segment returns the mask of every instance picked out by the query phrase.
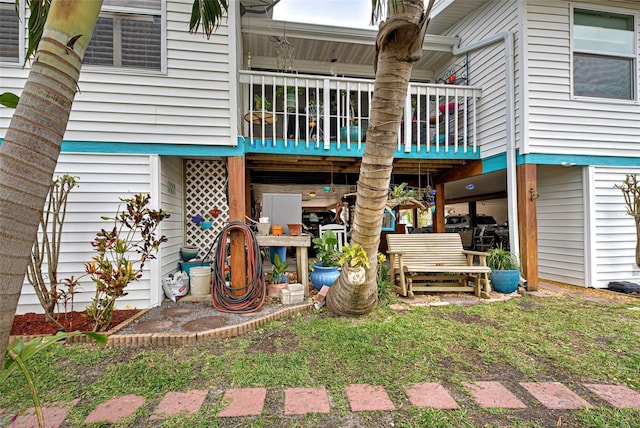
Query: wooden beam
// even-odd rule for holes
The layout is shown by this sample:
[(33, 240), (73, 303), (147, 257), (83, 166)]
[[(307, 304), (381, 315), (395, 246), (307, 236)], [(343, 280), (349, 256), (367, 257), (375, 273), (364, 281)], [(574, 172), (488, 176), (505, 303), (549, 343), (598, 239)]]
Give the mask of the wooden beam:
[(466, 163), (460, 166), (453, 168), (445, 170), (438, 174), (434, 178), (434, 183), (445, 183), (462, 179), (483, 174), (482, 173), (482, 161), (467, 161)]
[(520, 247), (520, 256), (522, 267), (522, 273), (527, 282), (527, 288), (530, 292), (538, 290), (538, 251), (537, 228), (536, 202), (537, 196), (537, 166), (534, 164), (519, 165), (516, 169), (517, 185), (517, 198), (518, 224)]
[(444, 187), (444, 183), (436, 183), (435, 186), (436, 193), (435, 198), (435, 216), (433, 219), (433, 224), (432, 228), (433, 232), (440, 233), (445, 233), (445, 210)]
[[(230, 222), (237, 221), (244, 222), (246, 202), (245, 171), (244, 157), (240, 156), (234, 156), (227, 159), (229, 216)], [(238, 230), (233, 230), (230, 235), (230, 262), (231, 284), (235, 294), (240, 296), (244, 294), (242, 287), (247, 283), (247, 256), (245, 248), (245, 243), (244, 234)]]

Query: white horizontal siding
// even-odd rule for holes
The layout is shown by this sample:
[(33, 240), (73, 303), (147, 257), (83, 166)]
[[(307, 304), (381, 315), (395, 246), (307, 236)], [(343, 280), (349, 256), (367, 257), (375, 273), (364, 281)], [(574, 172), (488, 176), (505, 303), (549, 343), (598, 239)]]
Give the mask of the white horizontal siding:
[[(469, 85), (482, 87), (483, 97), (478, 101), (477, 112), (477, 134), (483, 157), (489, 157), (504, 151), (506, 140), (505, 52), (503, 43), (498, 43), (473, 52), (468, 55), (469, 69)], [(446, 31), (444, 35), (459, 37), (461, 41), (460, 46), (464, 47), (493, 35), (506, 31), (511, 31), (516, 35), (515, 45), (519, 46), (520, 40), (517, 34), (518, 12), (516, 1), (493, 1), (484, 5)], [(439, 75), (452, 65), (448, 64), (435, 74)], [(520, 66), (516, 48), (516, 70)], [(452, 64), (462, 61), (464, 57), (458, 57)], [(516, 79), (516, 94), (519, 90), (519, 83)], [(516, 124), (520, 112), (516, 111)], [(515, 132), (520, 133), (518, 127)]]
[[(526, 27), (527, 34), (528, 82), (528, 151), (536, 153), (640, 157), (640, 104), (614, 101), (571, 100), (570, 9), (571, 2), (567, 0), (527, 0)], [(630, 13), (640, 13), (640, 2), (628, 0), (610, 1), (585, 0), (575, 3), (586, 7), (590, 5), (619, 8)]]
[[(67, 215), (63, 229), (60, 262), (58, 266), (58, 278), (78, 277), (84, 274), (84, 265), (96, 254), (90, 245), (99, 230), (112, 228), (113, 222), (102, 220), (103, 216), (113, 217), (122, 205), (121, 198), (129, 197), (137, 193), (149, 193), (151, 189), (151, 168), (149, 156), (119, 155), (64, 154), (60, 155), (54, 176), (68, 174), (78, 178), (78, 186), (71, 191), (67, 208)], [(119, 299), (117, 304), (119, 308), (129, 307), (146, 308), (149, 304), (150, 279), (147, 265), (142, 279), (127, 288), (128, 295)], [(43, 312), (32, 286), (25, 281), (16, 313), (35, 312)], [(95, 286), (88, 276), (81, 280), (79, 292), (75, 297), (75, 310), (83, 310), (94, 296)]]
[(183, 209), (183, 194), (184, 184), (183, 179), (182, 160), (174, 157), (163, 157), (161, 160), (161, 194), (162, 208), (171, 211), (170, 218), (166, 219), (162, 224), (162, 233), (166, 236), (168, 240), (161, 248), (161, 278), (165, 277), (169, 274), (177, 271), (180, 258), (180, 247), (184, 241), (184, 231), (185, 219)]
[[(210, 40), (201, 35), (188, 34), (188, 27), (193, 0), (169, 0), (166, 5), (167, 41), (167, 74), (83, 66), (77, 93), (64, 139), (72, 141), (126, 142), (222, 145), (235, 145), (231, 138), (230, 116), (231, 96), (230, 90), (232, 55), (235, 57), (234, 49), (229, 49), (228, 24), (235, 21), (223, 19), (220, 26)], [(2, 66), (1, 89), (20, 93), (28, 73), (28, 68)], [(12, 111), (8, 109), (0, 109), (0, 137), (4, 137)]]
[(595, 255), (594, 260), (594, 287), (606, 287), (609, 282), (622, 280), (640, 282), (640, 270), (635, 263), (636, 231), (633, 218), (627, 214), (622, 192), (613, 186), (619, 185), (624, 181), (627, 174), (640, 174), (640, 168), (593, 167), (594, 184), (592, 189), (595, 209), (593, 220), (595, 233), (594, 242)]
[(581, 169), (576, 167), (572, 168), (567, 168), (556, 166), (539, 166), (537, 188), (540, 196), (537, 202), (538, 240), (538, 252), (539, 274), (540, 278), (581, 286), (585, 285), (585, 224), (583, 188)]

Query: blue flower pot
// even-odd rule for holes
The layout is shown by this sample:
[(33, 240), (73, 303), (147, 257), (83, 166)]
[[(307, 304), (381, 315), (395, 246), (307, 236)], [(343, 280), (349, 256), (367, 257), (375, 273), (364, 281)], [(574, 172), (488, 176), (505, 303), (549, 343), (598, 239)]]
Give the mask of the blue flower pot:
[(347, 134), (349, 134), (349, 141), (356, 143), (364, 139), (364, 131), (360, 127), (355, 125), (349, 126), (344, 126), (340, 128), (340, 138), (341, 142), (347, 142)]
[(285, 246), (271, 246), (273, 247), (269, 247), (270, 259), (271, 263), (275, 265), (275, 255), (277, 254), (282, 262), (286, 262), (286, 251), (287, 247)]
[(313, 285), (316, 290), (320, 290), (324, 286), (330, 286), (336, 281), (340, 274), (340, 273), (337, 267), (325, 267), (317, 264), (313, 264), (313, 270), (310, 274), (310, 279)]
[(520, 270), (492, 270), (490, 275), (491, 285), (494, 290), (503, 293), (507, 294), (515, 292), (517, 289), (520, 277)]

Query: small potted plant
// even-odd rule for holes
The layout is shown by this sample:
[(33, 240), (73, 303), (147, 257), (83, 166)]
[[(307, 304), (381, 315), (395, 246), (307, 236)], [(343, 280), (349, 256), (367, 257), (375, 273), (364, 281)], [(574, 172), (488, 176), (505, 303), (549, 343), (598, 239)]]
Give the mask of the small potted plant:
[[(355, 142), (364, 141), (365, 134), (364, 130), (360, 127), (356, 118), (356, 101), (352, 98), (349, 102), (349, 126), (342, 126), (340, 129), (340, 137), (341, 141), (347, 141), (348, 138), (350, 142)], [(342, 95), (346, 97), (346, 93)]]
[(342, 252), (338, 247), (338, 240), (336, 235), (332, 230), (327, 230), (319, 237), (313, 238), (312, 242), (316, 253), (317, 262), (312, 265), (313, 270), (310, 275), (310, 279), (315, 289), (320, 290), (324, 285), (331, 286), (339, 276), (340, 260), (342, 256)]
[(282, 289), (286, 287), (288, 283), (288, 278), (284, 274), (287, 270), (289, 265), (287, 262), (283, 262), (279, 255), (276, 253), (274, 256), (273, 267), (271, 272), (267, 276), (267, 296), (272, 297), (278, 298)]
[(254, 98), (255, 111), (266, 111), (271, 110), (271, 104), (266, 98), (259, 95), (255, 95)]
[(511, 293), (516, 292), (520, 278), (520, 264), (517, 256), (499, 245), (499, 246), (488, 251), (487, 264), (492, 270), (490, 276), (491, 284), (494, 290), (503, 293)]
[(370, 268), (370, 263), (366, 252), (360, 244), (354, 243), (353, 245), (347, 244), (341, 249), (342, 255), (339, 262), (340, 264), (346, 272), (348, 283), (352, 285), (359, 285), (363, 283), (366, 277), (365, 268)]

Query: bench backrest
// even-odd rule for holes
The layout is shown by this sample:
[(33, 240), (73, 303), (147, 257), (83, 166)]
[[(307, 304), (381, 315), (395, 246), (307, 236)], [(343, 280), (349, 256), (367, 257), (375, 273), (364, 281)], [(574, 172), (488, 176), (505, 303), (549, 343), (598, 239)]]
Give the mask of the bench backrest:
[(393, 251), (402, 252), (403, 263), (405, 266), (420, 265), (431, 265), (435, 266), (440, 265), (467, 266), (467, 258), (463, 251), (462, 241), (460, 235), (456, 233), (422, 233), (420, 234), (387, 234), (388, 251)]

